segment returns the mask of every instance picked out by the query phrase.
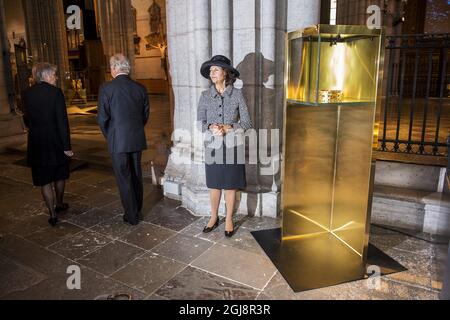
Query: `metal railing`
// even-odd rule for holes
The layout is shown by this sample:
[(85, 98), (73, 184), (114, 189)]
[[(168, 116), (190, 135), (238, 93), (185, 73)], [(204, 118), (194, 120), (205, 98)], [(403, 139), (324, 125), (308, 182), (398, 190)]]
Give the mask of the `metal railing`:
[(415, 35), (388, 36), (387, 40), (385, 60), (385, 79), (383, 87), (382, 119), (379, 144), (379, 151), (424, 155), (443, 156), (448, 155), (446, 139), (450, 132), (450, 70), (448, 66), (448, 57), (450, 50), (450, 34), (422, 34)]

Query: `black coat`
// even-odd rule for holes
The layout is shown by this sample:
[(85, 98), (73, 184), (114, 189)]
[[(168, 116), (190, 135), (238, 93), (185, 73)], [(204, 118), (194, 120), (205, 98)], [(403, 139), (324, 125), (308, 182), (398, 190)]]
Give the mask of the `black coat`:
[(71, 150), (70, 134), (69, 125), (64, 95), (62, 90), (45, 82), (35, 85), (23, 92), (24, 108), (24, 121), (29, 130), (28, 137), (28, 151), (27, 156), (28, 164), (32, 166), (40, 166), (61, 165), (67, 163), (68, 159), (64, 152)]
[(104, 135), (108, 142), (108, 148), (111, 153), (126, 153), (142, 151), (147, 148), (145, 132), (144, 128), (149, 118), (150, 109), (148, 96), (146, 88), (142, 85), (134, 81), (127, 76), (120, 75), (110, 82), (106, 83), (100, 88), (98, 110), (98, 123)]

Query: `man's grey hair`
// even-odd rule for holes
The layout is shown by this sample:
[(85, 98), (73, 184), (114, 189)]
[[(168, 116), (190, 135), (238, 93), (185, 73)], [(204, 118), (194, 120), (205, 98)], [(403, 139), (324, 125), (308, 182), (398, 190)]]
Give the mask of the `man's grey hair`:
[(130, 74), (131, 70), (131, 66), (130, 61), (125, 55), (121, 54), (116, 54), (110, 58), (110, 67), (121, 73)]
[(32, 72), (33, 77), (35, 82), (38, 83), (45, 82), (46, 78), (57, 72), (57, 66), (47, 62), (41, 62), (33, 65)]

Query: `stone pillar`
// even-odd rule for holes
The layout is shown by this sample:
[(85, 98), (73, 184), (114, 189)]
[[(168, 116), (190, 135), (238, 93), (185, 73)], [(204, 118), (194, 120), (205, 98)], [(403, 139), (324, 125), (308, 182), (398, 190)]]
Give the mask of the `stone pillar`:
[(9, 51), (7, 47), (7, 40), (5, 27), (4, 12), (4, 4), (3, 0), (0, 0), (0, 62), (0, 114), (10, 114), (11, 110), (9, 99), (8, 88), (8, 69), (6, 63), (8, 63), (7, 59), (6, 59), (9, 55)]
[(233, 21), (232, 12), (233, 0), (224, 0), (220, 1), (211, 1), (211, 18), (212, 48), (212, 56), (220, 54), (228, 57), (232, 57), (233, 45), (233, 32), (232, 27)]
[[(285, 35), (287, 28), (299, 28), (319, 23), (319, 2), (312, 3), (306, 0), (198, 0), (189, 1), (177, 0), (167, 0), (167, 7), (170, 72), (175, 100), (174, 145), (165, 174), (164, 189), (166, 196), (182, 200), (183, 205), (200, 215), (210, 215), (208, 188), (206, 189), (201, 136), (196, 129), (196, 115), (200, 92), (209, 87), (209, 82), (202, 78), (199, 71), (201, 64), (213, 55), (220, 54), (228, 56), (241, 74), (241, 78), (235, 85), (243, 89), (255, 129), (267, 129), (269, 134), (265, 137), (271, 143), (271, 130), (278, 130), (280, 139), (276, 143), (276, 148), (281, 150), (283, 121), (284, 64), (285, 56)], [(281, 180), (280, 171), (273, 172), (272, 168), (281, 166), (276, 156), (267, 163), (260, 163), (263, 158), (256, 164), (247, 166), (247, 175), (248, 189), (240, 194), (237, 209), (240, 214), (278, 216)], [(295, 13), (287, 13), (297, 8), (302, 9)], [(288, 23), (288, 16), (296, 20)], [(220, 211), (224, 213), (224, 205)]]
[(287, 27), (288, 31), (291, 31), (311, 26), (319, 23), (320, 19), (320, 1), (300, 0), (288, 0), (288, 14)]
[(69, 71), (68, 52), (67, 44), (66, 23), (63, 4), (63, 0), (23, 0), (23, 5), (25, 17), (29, 52), (32, 56), (34, 62), (43, 61), (52, 63), (58, 66), (59, 80), (59, 84), (62, 89), (65, 89), (65, 73)]
[(182, 200), (184, 205), (197, 213), (207, 214), (209, 210), (205, 207), (208, 203), (208, 191), (205, 184), (204, 166), (202, 162), (203, 154), (201, 146), (202, 137), (196, 128), (197, 105), (201, 93), (208, 85), (208, 81), (201, 76), (199, 71), (202, 63), (210, 58), (212, 53), (211, 22), (209, 0), (196, 0), (192, 1), (176, 0), (169, 0), (167, 4), (168, 45), (169, 49), (168, 54), (174, 99), (174, 147), (165, 174), (165, 192), (167, 196)]
[(26, 141), (26, 137), (22, 118), (11, 111), (11, 107), (14, 103), (14, 98), (12, 89), (11, 68), (9, 57), (9, 50), (5, 28), (4, 5), (3, 0), (0, 0), (0, 79), (0, 151), (13, 144), (21, 144)]
[(113, 54), (122, 53), (129, 58), (132, 66), (131, 76), (134, 77), (134, 68), (135, 64), (134, 59), (135, 54), (134, 43), (134, 18), (133, 16), (131, 0), (101, 0), (97, 2), (98, 6), (99, 21), (103, 46), (107, 61), (109, 67), (109, 59)]

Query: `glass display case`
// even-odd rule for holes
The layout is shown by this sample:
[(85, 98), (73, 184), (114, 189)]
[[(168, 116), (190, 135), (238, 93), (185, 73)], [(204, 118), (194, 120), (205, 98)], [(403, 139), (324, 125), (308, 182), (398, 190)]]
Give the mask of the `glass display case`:
[(282, 228), (256, 231), (251, 233), (295, 292), (319, 288), (379, 275), (383, 275), (406, 270), (400, 264), (369, 243), (370, 220), (375, 168), (375, 160), (373, 151), (377, 148), (384, 53), (384, 37), (382, 29), (369, 29), (365, 26), (317, 25), (306, 29), (288, 33), (286, 40), (285, 97), (281, 205), (283, 213)]
[(375, 165), (373, 150), (378, 144), (378, 90), (381, 86), (383, 65), (384, 39), (381, 29), (371, 30), (364, 26), (342, 26), (318, 25), (288, 34), (287, 47), (284, 154), (282, 201), (283, 216), (282, 233), (282, 245), (287, 258), (297, 267), (288, 267), (285, 273), (301, 278), (303, 289), (311, 289), (363, 278), (366, 274), (365, 261), (367, 257), (373, 180)]
[(287, 77), (287, 103), (292, 104), (299, 103), (303, 105), (319, 106), (325, 103), (341, 103), (358, 105), (376, 102), (380, 67), (383, 62), (384, 40), (380, 29), (371, 30), (364, 26), (318, 25), (288, 34), (288, 60), (286, 73)]

